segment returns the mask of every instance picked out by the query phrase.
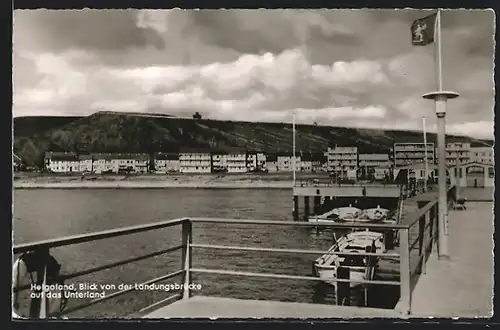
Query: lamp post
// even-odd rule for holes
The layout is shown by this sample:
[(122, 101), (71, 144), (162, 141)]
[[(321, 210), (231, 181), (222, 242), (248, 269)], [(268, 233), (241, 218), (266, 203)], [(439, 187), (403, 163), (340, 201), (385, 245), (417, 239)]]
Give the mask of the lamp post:
[(439, 218), (438, 225), (438, 252), (439, 258), (449, 258), (448, 240), (449, 230), (447, 214), (447, 185), (446, 168), (445, 145), (445, 138), (446, 130), (445, 126), (446, 104), (448, 99), (453, 99), (459, 96), (459, 93), (448, 91), (437, 91), (422, 95), (422, 98), (434, 100), (437, 118), (438, 159), (438, 176), (439, 198), (439, 209), (438, 214)]

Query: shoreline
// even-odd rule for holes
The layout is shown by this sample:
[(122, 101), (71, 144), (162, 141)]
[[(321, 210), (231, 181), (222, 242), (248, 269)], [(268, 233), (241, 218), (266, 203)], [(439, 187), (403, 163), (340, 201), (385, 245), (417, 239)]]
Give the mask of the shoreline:
[(113, 189), (171, 189), (178, 188), (201, 189), (291, 189), (293, 188), (293, 182), (279, 182), (259, 184), (252, 183), (248, 184), (235, 183), (229, 184), (220, 183), (216, 184), (212, 183), (208, 184), (184, 183), (175, 184), (171, 183), (158, 184), (150, 183), (135, 183), (131, 184), (117, 183), (82, 183), (79, 182), (75, 183), (14, 183), (12, 188), (21, 190), (32, 189)]
[[(131, 177), (121, 176), (98, 176), (83, 179), (75, 176), (46, 176), (18, 177), (13, 180), (13, 188), (16, 189), (165, 189), (180, 188), (203, 189), (293, 189), (293, 180), (287, 175), (194, 175), (174, 176), (135, 176)], [(300, 180), (308, 180), (313, 179), (304, 177)]]

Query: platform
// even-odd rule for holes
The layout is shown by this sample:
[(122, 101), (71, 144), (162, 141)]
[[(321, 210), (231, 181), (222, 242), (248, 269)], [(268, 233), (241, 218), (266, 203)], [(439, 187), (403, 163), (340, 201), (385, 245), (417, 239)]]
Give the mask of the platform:
[(399, 318), (403, 316), (395, 310), (342, 306), (287, 302), (252, 300), (199, 296), (195, 296), (189, 299), (180, 300), (157, 310), (143, 317), (146, 318), (300, 318)]
[(467, 202), (467, 211), (452, 210), (449, 214), (450, 226), (449, 246), (450, 260), (438, 260), (435, 252), (428, 259), (426, 273), (421, 275), (413, 291), (411, 307), (412, 311), (412, 317), (490, 317), (492, 312), (493, 282), (494, 261), (493, 256), (493, 202)]
[(325, 196), (348, 197), (359, 197), (363, 196), (370, 197), (391, 197), (398, 198), (400, 195), (400, 187), (397, 185), (373, 185), (369, 184), (363, 185), (359, 184), (359, 185), (340, 185), (322, 186), (307, 186), (301, 187), (297, 186), (293, 188), (293, 196)]

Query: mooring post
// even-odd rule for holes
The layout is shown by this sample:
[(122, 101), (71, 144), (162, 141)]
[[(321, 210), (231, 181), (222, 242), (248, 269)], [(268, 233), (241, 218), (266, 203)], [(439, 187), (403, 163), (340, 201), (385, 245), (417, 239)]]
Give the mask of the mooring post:
[(294, 221), (298, 221), (299, 217), (299, 197), (297, 196), (293, 196), (293, 217)]
[(321, 196), (314, 196), (314, 215), (319, 215), (321, 211)]
[[(336, 297), (337, 305), (350, 306), (350, 282), (338, 281), (336, 284)], [(337, 279), (344, 280), (350, 280), (350, 269), (346, 267), (341, 266), (337, 268)]]
[(330, 196), (326, 196), (325, 195), (324, 200), (322, 207), (322, 211), (320, 212), (324, 213), (328, 210), (329, 210), (330, 201), (331, 197)]
[(310, 214), (310, 205), (309, 196), (304, 196), (304, 220), (307, 222)]

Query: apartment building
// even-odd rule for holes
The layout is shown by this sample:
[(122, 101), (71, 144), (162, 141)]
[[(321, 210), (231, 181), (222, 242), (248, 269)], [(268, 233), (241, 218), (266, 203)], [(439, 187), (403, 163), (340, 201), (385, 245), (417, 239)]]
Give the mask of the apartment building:
[(227, 164), (228, 157), (228, 153), (226, 152), (216, 152), (212, 154), (212, 167), (211, 171), (216, 173), (219, 172), (228, 172), (228, 162)]
[(472, 162), (480, 163), (481, 164), (494, 165), (494, 151), (493, 147), (470, 147), (469, 152), (469, 161)]
[(80, 172), (80, 164), (77, 155), (73, 153), (65, 152), (45, 152), (45, 166), (48, 171), (56, 173), (63, 173)]
[(434, 143), (427, 143), (427, 149), (424, 143), (395, 143), (393, 149), (393, 159), (395, 167), (407, 166), (416, 164), (420, 163), (424, 163), (425, 157), (425, 153), (427, 153), (427, 158), (428, 164), (435, 164), (435, 152), (436, 152), (435, 148)]
[(162, 174), (174, 172), (180, 172), (180, 167), (179, 154), (177, 153), (160, 153), (156, 155), (154, 160), (155, 164), (155, 169), (157, 173), (162, 173)]
[(278, 153), (277, 156), (277, 164), (279, 172), (293, 172), (294, 168), (294, 160), (295, 162), (295, 171), (300, 171), (301, 165), (301, 156), (296, 154), (294, 158), (292, 154), (293, 153)]
[(98, 153), (99, 154), (83, 155), (80, 158), (80, 163), (82, 164), (82, 168), (85, 168), (86, 171), (93, 172), (97, 174), (106, 173), (118, 173), (118, 168), (113, 161), (113, 155), (109, 153), (108, 154)]
[[(460, 165), (470, 163), (470, 154), (471, 144), (464, 142), (454, 142), (452, 143), (447, 143), (445, 147), (446, 164), (448, 167), (457, 165), (457, 158)], [(435, 149), (435, 154), (438, 155), (438, 148)]]
[(136, 170), (136, 163), (135, 159), (137, 156), (136, 154), (122, 153), (118, 153), (116, 154), (112, 154), (111, 161), (112, 165), (112, 169), (114, 173), (134, 173)]
[(385, 178), (389, 170), (392, 166), (392, 162), (389, 153), (359, 153), (359, 168), (358, 172), (361, 178), (368, 179), (381, 179)]
[(327, 157), (328, 167), (328, 171), (334, 172), (343, 177), (352, 177), (356, 172), (358, 168), (358, 148), (354, 146), (336, 146), (332, 148), (329, 147), (325, 155)]
[(179, 154), (180, 172), (185, 173), (211, 173), (211, 167), (212, 163), (211, 158), (211, 154), (208, 152), (182, 152)]
[(242, 173), (247, 172), (247, 164), (246, 153), (244, 152), (233, 152), (227, 154), (227, 169), (228, 173)]
[(256, 171), (265, 170), (266, 168), (266, 156), (264, 153), (254, 152), (247, 152), (246, 164), (248, 171)]

